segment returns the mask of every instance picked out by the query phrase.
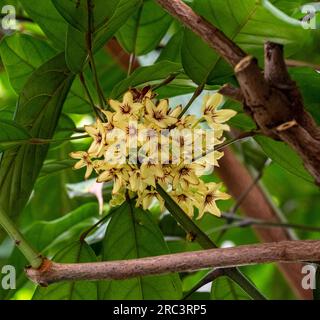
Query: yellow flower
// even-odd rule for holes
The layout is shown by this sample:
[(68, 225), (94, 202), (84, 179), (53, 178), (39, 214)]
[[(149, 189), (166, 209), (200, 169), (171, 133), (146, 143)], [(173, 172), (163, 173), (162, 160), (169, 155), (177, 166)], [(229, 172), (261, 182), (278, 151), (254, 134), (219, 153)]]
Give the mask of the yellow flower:
[(105, 131), (102, 122), (98, 119), (97, 118), (96, 124), (92, 126), (85, 126), (85, 131), (93, 138), (93, 142), (90, 147), (88, 151), (89, 154), (94, 156), (98, 158), (102, 156), (104, 152), (105, 142)]
[(142, 103), (138, 103), (134, 102), (134, 99), (132, 94), (129, 90), (124, 96), (122, 102), (121, 102), (114, 100), (110, 100), (109, 103), (112, 109), (116, 112), (113, 118), (114, 122), (118, 123), (122, 123), (124, 121), (128, 121), (129, 118), (133, 116), (137, 117), (140, 111), (143, 107)]
[(172, 197), (185, 213), (191, 218), (194, 216), (194, 206), (195, 200), (192, 194), (188, 193), (184, 191), (174, 191), (170, 194)]
[(169, 115), (168, 116), (168, 111), (169, 107), (168, 104), (168, 100), (161, 100), (157, 106), (149, 99), (146, 99), (146, 109), (147, 113), (145, 116), (148, 121), (161, 129), (165, 129), (171, 126), (177, 122), (176, 118)]
[(159, 203), (161, 211), (165, 210), (164, 209), (164, 201), (157, 191), (153, 190), (154, 189), (150, 190), (147, 189), (142, 192), (143, 193), (138, 193), (138, 197), (136, 205), (137, 207), (142, 206), (142, 207), (144, 210), (148, 210), (154, 200), (157, 199)]
[(206, 184), (206, 190), (198, 199), (199, 203), (199, 214), (198, 219), (202, 218), (205, 212), (206, 212), (210, 213), (219, 217), (221, 216), (221, 213), (219, 209), (216, 204), (217, 199), (218, 200), (226, 200), (230, 199), (230, 195), (224, 193), (219, 190), (221, 188), (221, 184), (211, 183)]
[(123, 167), (111, 167), (108, 165), (106, 165), (105, 170), (98, 176), (97, 181), (98, 183), (105, 182), (113, 181), (114, 184), (113, 187), (112, 193), (114, 194), (118, 193), (121, 188), (127, 185), (126, 184), (126, 183), (129, 179), (128, 169)]
[(149, 162), (145, 163), (142, 163), (141, 168), (140, 166), (141, 176), (142, 180), (148, 184), (154, 187), (156, 187), (156, 181), (164, 177), (164, 173), (163, 170), (162, 165), (158, 164), (154, 164)]
[(74, 159), (78, 159), (81, 161), (79, 161), (75, 164), (73, 168), (76, 170), (81, 168), (86, 167), (85, 179), (88, 179), (92, 173), (93, 169), (92, 161), (91, 160), (90, 156), (87, 152), (81, 151), (77, 151), (79, 152), (74, 152), (70, 153), (70, 157)]
[(200, 167), (196, 164), (192, 163), (193, 164), (182, 164), (175, 168), (174, 168), (172, 173), (173, 177), (173, 188), (175, 189), (179, 186), (183, 189), (187, 189), (191, 183), (191, 185), (198, 185), (199, 183), (199, 177), (197, 176), (195, 171)]
[(204, 98), (204, 100), (202, 108), (202, 113), (205, 119), (211, 127), (218, 130), (221, 129), (226, 131), (229, 130), (229, 126), (223, 124), (226, 122), (236, 115), (236, 111), (228, 109), (223, 109), (219, 110), (218, 107), (222, 104), (223, 100), (223, 96), (222, 95), (217, 93), (218, 94), (210, 95), (212, 96), (208, 95)]
[(136, 192), (143, 192), (144, 188), (145, 190), (147, 186), (153, 183), (154, 185), (154, 182), (152, 181), (148, 181), (147, 179), (143, 179), (141, 175), (141, 171), (139, 170), (135, 170), (130, 172), (129, 182), (131, 191)]
[(192, 115), (186, 115), (182, 117), (181, 116), (181, 120), (180, 118), (175, 125), (175, 127), (181, 130), (187, 128), (192, 128), (196, 125), (197, 121), (197, 120), (196, 116)]

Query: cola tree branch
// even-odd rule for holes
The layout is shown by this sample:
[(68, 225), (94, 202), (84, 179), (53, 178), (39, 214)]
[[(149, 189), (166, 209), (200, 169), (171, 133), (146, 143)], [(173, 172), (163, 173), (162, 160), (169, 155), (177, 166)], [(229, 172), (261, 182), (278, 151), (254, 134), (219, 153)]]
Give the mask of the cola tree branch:
[[(302, 97), (296, 83), (292, 81), (288, 73), (281, 45), (271, 43), (267, 43), (265, 47), (265, 73), (261, 71), (255, 58), (247, 54), (221, 31), (200, 16), (181, 0), (156, 0), (160, 5), (192, 31), (199, 36), (233, 67), (242, 93), (232, 92), (233, 97), (243, 98), (245, 110), (248, 111), (258, 126), (266, 136), (285, 142), (295, 150), (302, 159), (306, 168), (314, 178), (316, 183), (320, 186), (320, 130), (311, 116), (305, 110)], [(230, 94), (230, 87), (226, 91)]]
[(127, 279), (142, 276), (165, 274), (175, 272), (182, 272), (193, 271), (205, 268), (225, 268), (248, 265), (277, 262), (315, 262), (320, 261), (320, 241), (285, 241), (287, 242), (269, 243), (242, 246), (230, 248), (223, 248), (190, 252), (165, 255), (138, 259), (104, 262), (68, 264), (56, 263), (48, 261), (39, 269), (26, 268), (26, 273), (29, 278), (35, 282), (43, 286), (62, 281), (97, 280), (114, 280)]

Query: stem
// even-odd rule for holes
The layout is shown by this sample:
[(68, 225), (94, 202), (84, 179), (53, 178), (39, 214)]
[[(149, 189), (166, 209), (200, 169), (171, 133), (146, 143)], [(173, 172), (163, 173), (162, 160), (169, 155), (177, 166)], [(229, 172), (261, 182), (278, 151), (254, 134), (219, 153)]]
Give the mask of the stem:
[[(217, 248), (214, 242), (192, 221), (167, 193), (158, 183), (157, 185), (157, 191), (164, 200), (165, 200), (166, 206), (169, 211), (185, 230), (188, 232), (192, 239), (194, 239), (205, 249)], [(259, 300), (264, 300), (266, 299), (250, 281), (236, 268), (228, 268), (224, 270), (226, 275), (230, 277), (245, 291), (254, 299)]]
[(83, 74), (84, 73), (80, 73), (79, 75), (80, 81), (90, 102), (92, 108), (95, 114), (99, 119), (103, 121), (103, 118), (100, 110), (95, 104), (91, 95), (88, 87), (86, 83), (85, 78)]
[(30, 245), (11, 220), (10, 219), (2, 208), (0, 208), (0, 224), (15, 243), (18, 248), (29, 262), (32, 268), (37, 269), (42, 265), (43, 261), (43, 260), (40, 254), (36, 252), (34, 248)]
[(102, 108), (105, 107), (106, 103), (106, 99), (105, 99), (103, 91), (100, 85), (99, 79), (93, 54), (93, 34), (94, 30), (93, 9), (93, 5), (92, 0), (87, 0), (88, 14), (88, 30), (86, 40), (87, 38), (87, 47), (91, 68), (94, 78), (94, 80), (99, 100)]
[(136, 27), (134, 31), (134, 42), (133, 51), (130, 55), (129, 64), (127, 75), (128, 78), (131, 74), (133, 69), (133, 65), (136, 57), (136, 48), (137, 44), (138, 30), (141, 18), (143, 8), (143, 4), (141, 4), (137, 16), (137, 22)]
[(91, 137), (90, 136), (86, 134), (86, 135), (77, 136), (73, 137), (58, 139), (49, 139), (33, 138), (28, 141), (30, 144), (34, 144), (38, 145), (43, 144), (47, 144), (60, 142), (67, 141), (78, 140), (83, 139)]
[(178, 119), (181, 119), (182, 117), (188, 110), (193, 103), (199, 96), (202, 92), (204, 90), (205, 84), (201, 84), (203, 85), (198, 86), (193, 95), (191, 98), (188, 103), (182, 111), (179, 116)]
[[(243, 223), (242, 227), (245, 227), (255, 225), (263, 227), (276, 227), (281, 228), (294, 229), (311, 232), (320, 232), (320, 227), (316, 227), (299, 224), (285, 223), (269, 221), (258, 219), (243, 217), (237, 215), (232, 213), (223, 213), (221, 217), (228, 220), (239, 221)], [(211, 233), (210, 230), (209, 233)]]
[(156, 85), (153, 86), (152, 90), (155, 91), (160, 88), (166, 85), (167, 85), (173, 81), (180, 73), (181, 72), (175, 72), (177, 73), (172, 73), (165, 79), (160, 83)]
[(192, 160), (195, 161), (196, 161), (210, 154), (215, 151), (219, 151), (235, 143), (256, 135), (259, 134), (259, 131), (254, 130), (252, 131), (242, 133), (236, 137), (225, 142), (212, 149), (205, 152), (200, 156), (197, 157)]

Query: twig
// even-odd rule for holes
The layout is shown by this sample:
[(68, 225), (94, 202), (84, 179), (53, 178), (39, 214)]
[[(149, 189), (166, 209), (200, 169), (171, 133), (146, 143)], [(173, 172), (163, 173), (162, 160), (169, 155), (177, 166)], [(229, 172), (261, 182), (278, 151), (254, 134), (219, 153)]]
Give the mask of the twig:
[(33, 281), (42, 285), (46, 285), (62, 281), (95, 280), (126, 279), (142, 276), (165, 274), (175, 272), (182, 272), (216, 267), (217, 268), (226, 268), (239, 266), (277, 262), (315, 262), (320, 261), (320, 241), (287, 241), (289, 242), (270, 243), (242, 246), (230, 248), (223, 248), (166, 255), (137, 259), (91, 263), (65, 264), (48, 262), (46, 268), (42, 269), (26, 269), (27, 276)]
[(15, 243), (15, 244), (29, 262), (32, 268), (36, 269), (40, 267), (42, 265), (43, 261), (43, 260), (40, 254), (35, 251), (35, 250), (28, 242), (20, 232), (4, 211), (0, 206), (0, 224)]
[(174, 80), (176, 79), (176, 77), (181, 73), (179, 72), (175, 72), (177, 73), (172, 73), (165, 79), (160, 83), (156, 85), (155, 84), (152, 88), (153, 91), (159, 90), (158, 89), (169, 84)]
[(183, 118), (182, 117), (188, 110), (193, 103), (201, 94), (204, 89), (205, 85), (203, 84), (199, 86), (198, 86), (195, 91), (193, 95), (185, 107), (180, 114), (178, 118), (179, 119)]
[[(235, 221), (242, 221), (244, 227), (248, 227), (254, 225), (264, 227), (269, 227), (284, 228), (293, 229), (311, 232), (320, 232), (320, 227), (308, 226), (307, 225), (290, 223), (280, 222), (269, 221), (260, 219), (256, 219), (252, 218), (242, 217), (231, 212), (232, 213), (223, 213), (221, 217), (228, 220)], [(210, 233), (210, 231), (207, 232)]]
[(86, 83), (85, 78), (82, 72), (79, 75), (80, 81), (90, 102), (92, 108), (95, 114), (99, 119), (103, 121), (104, 120), (100, 110), (95, 104), (91, 95), (88, 87)]
[(105, 99), (103, 91), (100, 85), (99, 79), (93, 54), (93, 37), (94, 27), (93, 12), (93, 8), (94, 4), (93, 4), (92, 0), (87, 0), (88, 14), (88, 31), (86, 35), (87, 45), (87, 49), (92, 72), (93, 74), (97, 92), (101, 106), (101, 108), (105, 107), (106, 103), (106, 99)]

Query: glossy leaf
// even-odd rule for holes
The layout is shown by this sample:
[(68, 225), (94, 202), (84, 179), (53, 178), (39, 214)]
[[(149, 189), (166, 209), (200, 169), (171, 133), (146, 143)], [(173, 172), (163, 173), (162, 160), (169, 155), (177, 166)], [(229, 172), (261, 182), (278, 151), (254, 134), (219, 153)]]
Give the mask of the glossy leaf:
[[(29, 133), (33, 137), (48, 139), (52, 138), (58, 122), (64, 102), (68, 93), (74, 77), (69, 71), (65, 64), (64, 54), (60, 54), (47, 62), (34, 72), (22, 90), (16, 111), (15, 120), (19, 125), (24, 127)], [(46, 156), (49, 145), (24, 145), (5, 152), (1, 160), (0, 167), (0, 201), (4, 209), (8, 214), (13, 215), (19, 214), (27, 202)]]
[[(90, 281), (79, 281), (75, 282), (69, 281), (71, 282), (64, 282), (51, 285), (48, 287), (38, 287), (35, 293), (34, 292), (33, 300), (96, 300), (97, 298), (98, 283)], [(61, 263), (73, 263), (96, 262), (97, 260), (94, 252), (91, 248), (86, 242), (81, 242), (79, 241), (70, 245), (69, 245), (64, 249), (59, 252), (54, 258), (53, 261)]]
[(65, 44), (65, 40), (67, 28), (67, 24), (56, 9), (51, 0), (20, 0), (24, 8), (30, 17), (36, 22), (51, 41), (56, 48), (60, 50), (64, 50)]
[(142, 7), (138, 8), (134, 16), (129, 19), (117, 34), (117, 38), (120, 43), (127, 52), (137, 55), (144, 55), (155, 49), (165, 35), (172, 21), (171, 16), (167, 13), (153, 0), (144, 0)]
[(223, 276), (218, 278), (214, 281), (212, 282), (211, 293), (211, 300), (251, 300), (241, 288), (234, 282), (230, 278), (226, 277)]
[[(136, 7), (142, 0), (113, 0), (109, 2), (102, 0), (95, 0), (94, 9), (92, 13), (92, 18), (95, 23), (94, 31), (92, 29), (93, 47), (93, 51), (96, 52), (110, 39), (135, 11)], [(76, 14), (72, 15), (72, 19), (69, 17), (68, 21), (73, 20), (67, 31), (66, 48), (66, 56), (67, 64), (74, 73), (78, 73), (82, 71), (88, 54), (88, 47), (87, 38), (88, 28), (84, 26), (82, 20), (84, 15), (88, 18), (88, 12), (86, 2), (83, 2), (82, 8), (80, 5), (81, 12), (84, 12), (80, 15)], [(70, 4), (74, 7), (76, 1), (73, 0), (65, 1), (56, 0), (60, 3), (60, 8), (63, 15), (67, 15), (63, 9), (66, 4), (67, 8)], [(78, 26), (82, 24), (82, 28)]]
[[(104, 261), (130, 259), (167, 254), (169, 253), (160, 230), (153, 220), (150, 212), (145, 212), (139, 208), (135, 208), (133, 203), (124, 203), (113, 215), (107, 229), (103, 245), (103, 252), (102, 256)], [(178, 275), (174, 274), (169, 275), (140, 277), (132, 279), (117, 281), (106, 281), (101, 284), (99, 296), (100, 299), (165, 299), (177, 299), (181, 298), (181, 284)]]
[(288, 146), (282, 142), (278, 142), (266, 137), (259, 136), (254, 139), (259, 143), (259, 144), (265, 153), (274, 161), (291, 173), (297, 176), (313, 183), (315, 181), (306, 170), (303, 165), (301, 158)]
[[(86, 0), (51, 0), (54, 5), (63, 18), (71, 25), (75, 28), (82, 32), (89, 32), (88, 22), (89, 18), (88, 1)], [(95, 31), (104, 25), (117, 5), (120, 0), (91, 0), (92, 6), (92, 10), (94, 26), (92, 31)]]
[[(273, 15), (262, 6), (260, 1), (250, 0), (246, 1), (238, 0), (193, 0), (193, 6), (196, 11), (221, 30), (245, 50), (261, 58), (263, 51), (263, 43), (268, 40), (280, 43), (286, 44), (286, 52), (288, 56), (303, 50), (301, 49), (313, 40), (309, 38), (309, 33), (301, 27), (292, 26), (280, 20)], [(226, 82), (226, 78), (233, 74), (233, 70), (210, 47), (191, 31), (186, 30), (182, 48), (182, 63), (187, 74), (198, 84), (205, 83), (211, 84), (216, 83), (220, 84)], [(278, 4), (282, 1), (277, 1)]]
[[(82, 232), (95, 223), (95, 219), (98, 215), (98, 205), (95, 203), (90, 203), (80, 207), (64, 216), (58, 219), (50, 221), (37, 221), (24, 232), (25, 237), (43, 254), (49, 257), (55, 254), (71, 242), (77, 240)], [(23, 270), (27, 262), (22, 256), (19, 250), (15, 248), (9, 259), (5, 262), (15, 266), (17, 273), (17, 288), (21, 288), (27, 281), (26, 277)], [(14, 294), (15, 290), (11, 290), (5, 293), (8, 300)]]
[(25, 129), (13, 121), (5, 120), (1, 120), (0, 118), (0, 152), (4, 152), (3, 151), (11, 148), (17, 145), (27, 142), (31, 137)]
[(35, 69), (43, 63), (51, 58), (55, 55), (55, 51), (45, 42), (28, 35), (16, 33), (3, 39), (0, 46), (0, 54), (5, 67), (10, 79), (11, 84), (17, 93), (21, 91), (28, 78)]

